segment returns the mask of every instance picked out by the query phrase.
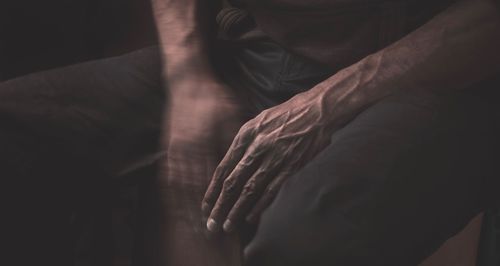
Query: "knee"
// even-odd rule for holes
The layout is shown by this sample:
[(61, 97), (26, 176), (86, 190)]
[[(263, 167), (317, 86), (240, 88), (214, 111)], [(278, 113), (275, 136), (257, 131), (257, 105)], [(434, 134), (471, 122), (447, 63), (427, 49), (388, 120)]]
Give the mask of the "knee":
[(287, 256), (280, 251), (274, 243), (257, 240), (258, 241), (253, 241), (245, 248), (244, 253), (244, 266), (275, 266), (294, 265), (287, 261)]
[(293, 222), (287, 224), (283, 223), (282, 218), (288, 217), (288, 215), (281, 213), (275, 216), (270, 214), (260, 218), (261, 220), (259, 227), (253, 238), (244, 250), (244, 266), (284, 266), (303, 265), (301, 264), (296, 264), (296, 256), (294, 257), (294, 251), (297, 256), (297, 246), (299, 238), (295, 233), (295, 226), (291, 225)]
[[(352, 228), (346, 225), (342, 217), (335, 215), (322, 216), (326, 220), (319, 220), (320, 216), (315, 212), (310, 214), (308, 211), (296, 210), (293, 214), (282, 210), (286, 208), (280, 205), (283, 209), (279, 210), (273, 209), (267, 212), (261, 218), (261, 222), (257, 231), (253, 239), (244, 250), (244, 266), (292, 266), (315, 265), (329, 265), (333, 262), (332, 258), (337, 258), (336, 254), (346, 252), (344, 244), (349, 243), (347, 236), (352, 236), (353, 232)], [(333, 249), (336, 251), (326, 253), (326, 249)], [(332, 227), (331, 223), (337, 225)]]
[(244, 253), (244, 265), (247, 266), (268, 265), (270, 264), (265, 264), (264, 262), (268, 256), (268, 255), (265, 254), (265, 249), (264, 249), (259, 245), (255, 245), (253, 244), (245, 248)]

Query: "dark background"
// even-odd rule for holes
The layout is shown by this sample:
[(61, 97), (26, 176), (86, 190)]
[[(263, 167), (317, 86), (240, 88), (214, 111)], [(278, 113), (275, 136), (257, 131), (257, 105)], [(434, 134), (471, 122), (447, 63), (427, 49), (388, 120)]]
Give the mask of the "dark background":
[[(156, 44), (156, 34), (149, 0), (0, 0), (0, 82), (31, 73), (96, 59), (118, 55), (151, 45)], [(136, 253), (137, 237), (140, 233), (133, 230), (140, 222), (140, 200), (144, 185), (137, 182), (131, 182), (117, 186), (108, 194), (112, 199), (112, 215), (107, 208), (99, 209), (92, 207), (74, 213), (71, 222), (71, 232), (72, 244), (68, 252), (61, 251), (61, 256), (72, 263), (67, 265), (131, 265)]]
[(156, 40), (153, 20), (149, 0), (1, 0), (0, 8), (0, 80), (4, 80), (29, 73), (98, 58), (116, 55), (153, 44)]

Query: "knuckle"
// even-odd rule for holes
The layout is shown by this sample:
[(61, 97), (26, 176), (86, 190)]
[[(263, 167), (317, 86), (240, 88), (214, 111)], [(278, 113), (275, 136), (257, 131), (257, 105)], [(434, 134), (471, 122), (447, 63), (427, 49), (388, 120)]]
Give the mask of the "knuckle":
[(255, 139), (255, 143), (258, 150), (261, 150), (266, 149), (271, 146), (271, 142), (270, 138), (266, 135), (262, 134), (259, 134)]
[(256, 159), (256, 154), (253, 153), (253, 152), (246, 155), (246, 157), (235, 167), (235, 171), (238, 172), (240, 172), (246, 168), (244, 167), (248, 167), (251, 166)]
[(213, 181), (217, 183), (220, 183), (222, 180), (224, 169), (225, 169), (224, 166), (219, 166), (219, 168), (218, 166), (214, 172), (213, 177)]
[(266, 193), (268, 196), (272, 196), (276, 195), (279, 190), (277, 186), (271, 186), (266, 189)]
[(254, 181), (249, 181), (244, 187), (242, 193), (243, 196), (247, 197), (251, 197), (255, 196), (256, 192), (256, 185)]
[(248, 157), (253, 158), (255, 158), (262, 155), (263, 153), (264, 152), (268, 150), (268, 146), (261, 140), (256, 140), (250, 148), (249, 147), (250, 152)]
[(251, 134), (254, 128), (254, 125), (252, 121), (249, 121), (240, 127), (240, 129), (238, 133), (238, 135), (243, 136), (247, 136)]
[(266, 109), (262, 111), (256, 116), (255, 120), (256, 119), (262, 119), (266, 117), (267, 117), (268, 113), (269, 113), (269, 109)]
[(245, 198), (253, 198), (257, 195), (256, 194), (254, 190), (245, 190), (242, 192), (242, 196)]
[(266, 168), (260, 168), (256, 171), (255, 176), (255, 178), (258, 179), (260, 179), (266, 176), (269, 172), (270, 171)]
[(223, 183), (223, 192), (227, 195), (231, 195), (235, 193), (235, 190), (236, 188), (234, 179), (226, 179)]
[(244, 134), (245, 133), (249, 131), (251, 126), (251, 122), (250, 121), (246, 123), (241, 126), (239, 132), (240, 133)]
[(252, 163), (253, 159), (250, 153), (250, 156), (247, 156), (236, 165), (232, 174), (233, 176), (237, 176), (244, 170)]
[(261, 134), (258, 134), (255, 138), (255, 143), (260, 144), (258, 145), (263, 145), (265, 142), (265, 136)]

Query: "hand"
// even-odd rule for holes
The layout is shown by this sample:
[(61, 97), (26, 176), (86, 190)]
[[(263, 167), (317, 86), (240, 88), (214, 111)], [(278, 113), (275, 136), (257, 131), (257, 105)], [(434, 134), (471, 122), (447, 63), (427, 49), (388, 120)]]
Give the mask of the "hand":
[(222, 161), (217, 168), (203, 200), (202, 209), (205, 215), (210, 215), (206, 227), (211, 231), (217, 231), (223, 223), (223, 231), (230, 232), (246, 218), (247, 222), (255, 222), (260, 214), (271, 202), (279, 190), (282, 183), (329, 144), (332, 130), (330, 119), (324, 111), (322, 97), (310, 91), (298, 95), (283, 104), (264, 111), (256, 117), (243, 125)]

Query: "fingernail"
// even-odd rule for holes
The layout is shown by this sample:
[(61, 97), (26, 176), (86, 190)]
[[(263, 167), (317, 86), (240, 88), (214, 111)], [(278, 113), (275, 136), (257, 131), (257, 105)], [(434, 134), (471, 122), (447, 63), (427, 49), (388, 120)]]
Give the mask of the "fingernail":
[(229, 220), (226, 220), (223, 225), (223, 230), (228, 233), (232, 232), (234, 229), (233, 223)]
[(216, 224), (215, 220), (211, 219), (209, 219), (207, 223), (207, 229), (212, 232), (216, 232), (215, 231), (217, 227), (217, 222)]

